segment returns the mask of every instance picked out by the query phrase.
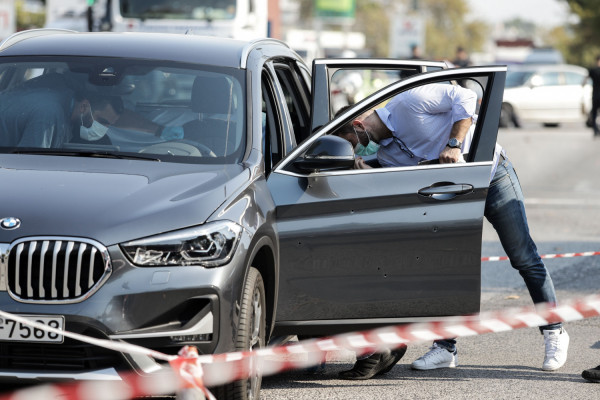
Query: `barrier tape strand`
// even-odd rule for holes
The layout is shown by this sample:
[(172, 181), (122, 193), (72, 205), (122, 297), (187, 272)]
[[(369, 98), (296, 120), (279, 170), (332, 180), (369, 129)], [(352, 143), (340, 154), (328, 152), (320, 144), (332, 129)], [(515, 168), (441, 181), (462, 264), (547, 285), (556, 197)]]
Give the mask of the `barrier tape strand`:
[[(588, 252), (569, 253), (557, 254), (548, 254), (539, 256), (543, 259), (567, 258), (580, 257), (586, 257), (600, 255), (600, 251), (592, 251)], [(504, 261), (510, 259), (506, 256), (494, 256), (490, 257), (482, 257), (481, 260), (482, 262), (491, 261)]]
[[(62, 331), (57, 332), (65, 336), (118, 351), (132, 351), (167, 360), (173, 368), (174, 373), (160, 375), (164, 381), (159, 383), (154, 376), (149, 380), (131, 375), (122, 382), (102, 382), (102, 394), (90, 390), (95, 383), (88, 382), (72, 385), (54, 385), (29, 389), (1, 397), (0, 400), (33, 400), (52, 397), (40, 396), (40, 390), (60, 395), (69, 400), (114, 400), (175, 392), (183, 388), (195, 388), (203, 391), (208, 399), (214, 398), (206, 388), (221, 385), (248, 378), (254, 375), (268, 376), (294, 369), (304, 369), (324, 362), (328, 351), (341, 350), (354, 350), (359, 356), (370, 352), (397, 348), (407, 344), (453, 337), (463, 337), (502, 332), (560, 322), (568, 322), (600, 316), (600, 296), (595, 295), (564, 302), (555, 308), (552, 304), (539, 304), (534, 307), (525, 307), (500, 311), (486, 312), (476, 315), (445, 318), (439, 321), (390, 326), (367, 331), (350, 333), (299, 342), (277, 347), (269, 347), (254, 351), (238, 352), (210, 355), (199, 355), (189, 348), (184, 348), (178, 356), (171, 356), (126, 343), (97, 339)], [(53, 329), (24, 318), (0, 311), (0, 315), (34, 327), (58, 333)], [(104, 397), (108, 394), (115, 397)]]

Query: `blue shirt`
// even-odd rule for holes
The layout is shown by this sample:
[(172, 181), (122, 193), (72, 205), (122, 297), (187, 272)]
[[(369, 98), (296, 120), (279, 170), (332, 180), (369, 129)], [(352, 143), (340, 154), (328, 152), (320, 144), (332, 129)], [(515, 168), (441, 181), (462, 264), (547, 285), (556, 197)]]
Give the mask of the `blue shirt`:
[[(381, 120), (392, 133), (392, 137), (380, 140), (380, 147), (377, 155), (379, 163), (384, 167), (403, 166), (411, 166), (416, 165), (423, 160), (437, 159), (448, 142), (453, 124), (464, 119), (471, 118), (473, 123), (462, 145), (462, 153), (468, 152), (472, 139), (477, 118), (475, 112), (476, 108), (477, 96), (475, 92), (457, 85), (443, 84), (430, 84), (406, 91), (392, 98), (387, 105), (375, 111)], [(504, 154), (502, 147), (497, 144), (495, 149), (494, 160), (494, 165), (491, 176), (494, 174), (500, 154)]]
[(379, 142), (378, 160), (383, 167), (417, 165), (420, 160), (437, 159), (448, 142), (450, 132), (454, 123), (460, 120), (474, 117), (477, 97), (476, 93), (471, 90), (454, 85), (444, 84), (430, 84), (412, 89), (395, 96), (386, 106), (375, 111), (386, 126), (392, 133), (393, 137), (384, 139)]

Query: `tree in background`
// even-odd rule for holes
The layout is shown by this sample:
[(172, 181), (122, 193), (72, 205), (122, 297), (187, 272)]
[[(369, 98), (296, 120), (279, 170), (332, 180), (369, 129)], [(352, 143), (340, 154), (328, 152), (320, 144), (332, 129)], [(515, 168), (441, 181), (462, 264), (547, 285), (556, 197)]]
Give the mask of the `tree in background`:
[[(382, 0), (356, 0), (356, 18), (353, 25), (350, 30), (365, 33), (366, 41), (365, 47), (370, 52), (372, 57), (387, 57), (388, 49), (389, 22), (386, 11), (388, 1)], [(298, 0), (300, 7), (300, 19), (304, 24), (303, 28), (308, 29), (312, 29), (315, 16), (315, 0)], [(333, 24), (325, 27), (329, 30), (342, 30), (341, 26)]]
[(470, 10), (466, 0), (419, 0), (419, 10), (426, 18), (426, 33), (425, 46), (428, 58), (437, 59), (447, 59), (452, 60), (457, 47), (461, 46), (469, 52), (480, 51), (489, 35), (490, 29), (486, 23), (481, 21), (466, 21), (466, 17)]
[(562, 51), (568, 63), (570, 63), (587, 66), (591, 66), (595, 64), (595, 58), (600, 52), (600, 8), (597, 0), (565, 0), (568, 4), (572, 12), (579, 18), (579, 22), (572, 24), (566, 28), (558, 28), (553, 33), (553, 37), (554, 45)]
[(16, 16), (17, 20), (16, 25), (17, 31), (21, 31), (26, 29), (30, 29), (39, 28), (43, 27), (45, 22), (45, 13), (43, 12), (38, 13), (34, 12), (30, 12), (25, 9), (24, 4), (24, 0), (19, 0), (15, 2)]
[[(478, 51), (482, 49), (490, 30), (486, 23), (479, 21), (465, 21), (469, 10), (466, 0), (401, 0), (407, 10), (414, 9), (426, 18), (426, 37), (425, 41), (426, 57), (436, 59), (452, 59), (457, 46), (462, 46), (469, 52)], [(393, 16), (392, 8), (399, 1), (391, 0), (356, 0), (356, 19), (352, 30), (365, 33), (366, 39), (366, 46), (373, 57), (387, 57), (389, 46), (390, 17)], [(298, 0), (300, 4), (300, 20), (310, 24), (314, 17), (314, 6), (315, 0)]]

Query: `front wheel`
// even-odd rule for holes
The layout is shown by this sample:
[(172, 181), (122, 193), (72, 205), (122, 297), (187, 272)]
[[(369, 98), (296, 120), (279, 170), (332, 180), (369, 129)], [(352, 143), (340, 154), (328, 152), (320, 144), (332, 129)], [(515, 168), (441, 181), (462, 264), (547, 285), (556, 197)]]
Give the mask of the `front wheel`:
[[(244, 285), (240, 311), (239, 324), (236, 335), (236, 351), (254, 351), (259, 349), (265, 347), (266, 327), (266, 308), (264, 282), (261, 275), (257, 269), (251, 267), (249, 271)], [(247, 379), (237, 381), (219, 388), (215, 393), (218, 399), (255, 400), (259, 399), (262, 377), (259, 373), (255, 373)]]
[(501, 113), (500, 117), (499, 126), (503, 128), (506, 128), (512, 125), (516, 127), (520, 127), (520, 124), (517, 119), (513, 109), (511, 105), (507, 103), (503, 103), (501, 107)]

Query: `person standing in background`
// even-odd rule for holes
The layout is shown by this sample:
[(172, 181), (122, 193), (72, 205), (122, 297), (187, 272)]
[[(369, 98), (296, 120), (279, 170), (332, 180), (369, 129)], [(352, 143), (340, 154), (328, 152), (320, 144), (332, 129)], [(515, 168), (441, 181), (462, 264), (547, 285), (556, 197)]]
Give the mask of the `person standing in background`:
[(471, 61), (467, 52), (463, 47), (459, 46), (460, 47), (457, 47), (455, 58), (452, 62), (455, 66), (456, 67), (467, 67), (472, 65)]
[(596, 66), (589, 69), (589, 76), (592, 81), (592, 107), (590, 112), (591, 126), (593, 129), (594, 137), (600, 136), (600, 130), (596, 121), (597, 117), (598, 109), (600, 106), (600, 54), (596, 58)]

